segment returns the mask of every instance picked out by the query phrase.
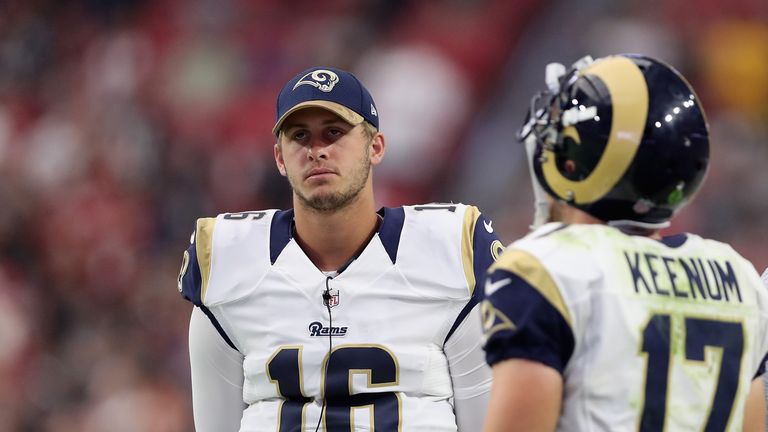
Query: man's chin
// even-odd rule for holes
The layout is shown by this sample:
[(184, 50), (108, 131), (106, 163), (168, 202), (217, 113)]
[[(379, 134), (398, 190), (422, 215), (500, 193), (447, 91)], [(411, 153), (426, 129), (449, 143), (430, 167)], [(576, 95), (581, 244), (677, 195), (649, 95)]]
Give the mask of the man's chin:
[(332, 210), (338, 206), (338, 199), (332, 196), (324, 195), (319, 195), (309, 199), (308, 202), (311, 208), (318, 210)]
[(306, 207), (318, 212), (330, 212), (335, 211), (344, 207), (350, 203), (351, 199), (344, 197), (339, 194), (324, 193), (320, 194), (316, 194), (310, 197), (306, 197), (300, 198)]

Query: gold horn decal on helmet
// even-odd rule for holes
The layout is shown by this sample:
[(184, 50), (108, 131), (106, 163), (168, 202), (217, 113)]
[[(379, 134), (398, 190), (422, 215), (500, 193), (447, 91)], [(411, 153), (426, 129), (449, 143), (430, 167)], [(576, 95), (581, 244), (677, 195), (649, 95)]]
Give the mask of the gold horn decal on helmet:
[(606, 146), (601, 158), (591, 173), (584, 180), (574, 181), (566, 178), (559, 172), (554, 155), (549, 154), (542, 166), (543, 174), (549, 186), (560, 198), (567, 199), (571, 192), (575, 204), (584, 204), (593, 202), (601, 198), (611, 190), (621, 178), (633, 160), (641, 141), (647, 117), (648, 107), (648, 91), (646, 82), (642, 73), (632, 61), (624, 57), (617, 56), (607, 58), (585, 68), (580, 75), (594, 75), (606, 85), (611, 98), (613, 108), (611, 130)]
[(562, 134), (565, 137), (569, 137), (577, 144), (581, 144), (581, 140), (578, 131), (575, 127), (576, 126), (568, 126), (563, 129)]

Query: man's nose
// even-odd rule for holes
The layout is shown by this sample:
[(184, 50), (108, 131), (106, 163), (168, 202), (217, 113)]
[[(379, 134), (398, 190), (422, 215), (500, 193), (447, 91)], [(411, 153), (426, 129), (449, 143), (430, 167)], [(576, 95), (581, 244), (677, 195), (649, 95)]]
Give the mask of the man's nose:
[(328, 155), (328, 144), (321, 139), (317, 138), (313, 138), (310, 142), (308, 146), (308, 152), (307, 152), (309, 160), (323, 159), (327, 159)]

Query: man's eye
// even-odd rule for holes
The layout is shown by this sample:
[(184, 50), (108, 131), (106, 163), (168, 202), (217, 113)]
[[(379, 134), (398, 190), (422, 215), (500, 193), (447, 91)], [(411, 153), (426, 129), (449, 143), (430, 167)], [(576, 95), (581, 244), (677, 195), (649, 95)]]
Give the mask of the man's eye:
[(292, 139), (297, 141), (305, 139), (307, 137), (307, 133), (304, 131), (297, 131), (292, 134)]

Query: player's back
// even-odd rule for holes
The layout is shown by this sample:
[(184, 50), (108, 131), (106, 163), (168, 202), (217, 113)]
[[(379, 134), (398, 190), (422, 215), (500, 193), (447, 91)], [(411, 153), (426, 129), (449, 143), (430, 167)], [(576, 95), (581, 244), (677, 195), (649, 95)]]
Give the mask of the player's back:
[[(759, 277), (754, 268), (728, 245), (689, 234), (666, 238), (662, 241), (639, 236), (629, 236), (605, 225), (548, 226), (513, 244), (494, 268), (493, 282), (486, 293), (497, 315), (508, 319), (513, 328), (489, 332), (488, 354), (510, 348), (497, 341), (513, 339), (514, 332), (553, 324), (532, 323), (509, 305), (522, 295), (537, 295), (546, 299), (545, 306), (562, 317), (562, 328), (542, 330), (554, 340), (571, 342), (561, 343), (564, 404), (558, 430), (645, 430), (740, 430), (746, 396), (767, 350), (766, 335), (768, 301)], [(503, 276), (519, 277), (531, 290), (511, 290)], [(513, 356), (537, 358), (535, 342), (527, 349), (532, 353), (518, 353)]]

